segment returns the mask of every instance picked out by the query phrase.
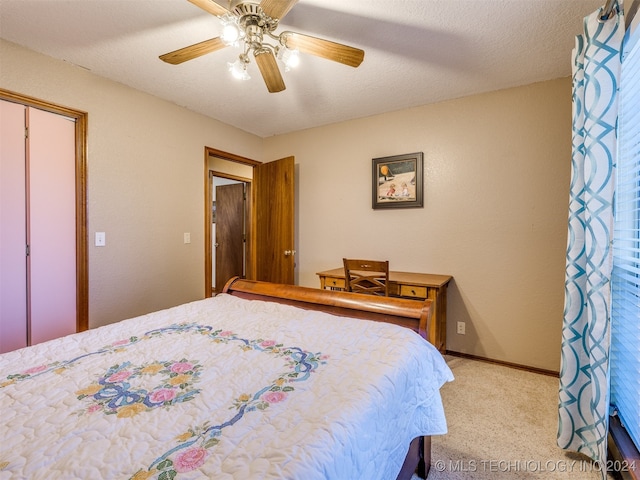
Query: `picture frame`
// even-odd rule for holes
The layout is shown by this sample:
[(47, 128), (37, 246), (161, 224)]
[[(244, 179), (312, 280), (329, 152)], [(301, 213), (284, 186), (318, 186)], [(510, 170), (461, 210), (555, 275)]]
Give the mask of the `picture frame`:
[(424, 194), (423, 189), (424, 177), (423, 152), (412, 153), (372, 159), (372, 209), (422, 208), (424, 204)]

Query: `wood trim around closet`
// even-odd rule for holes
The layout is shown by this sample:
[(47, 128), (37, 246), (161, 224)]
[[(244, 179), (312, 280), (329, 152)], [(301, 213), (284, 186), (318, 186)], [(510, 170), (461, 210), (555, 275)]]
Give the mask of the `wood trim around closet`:
[(0, 99), (57, 114), (74, 119), (75, 123), (75, 163), (76, 181), (75, 185), (76, 217), (76, 305), (77, 309), (76, 328), (77, 333), (89, 329), (88, 304), (88, 244), (87, 221), (87, 135), (88, 113), (48, 102), (0, 88)]

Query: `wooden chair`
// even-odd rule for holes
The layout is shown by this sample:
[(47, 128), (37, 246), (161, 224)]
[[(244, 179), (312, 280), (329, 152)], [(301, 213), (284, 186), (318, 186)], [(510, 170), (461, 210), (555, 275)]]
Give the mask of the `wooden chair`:
[(343, 258), (345, 274), (345, 290), (350, 292), (372, 294), (382, 296), (389, 296), (389, 261), (351, 259)]

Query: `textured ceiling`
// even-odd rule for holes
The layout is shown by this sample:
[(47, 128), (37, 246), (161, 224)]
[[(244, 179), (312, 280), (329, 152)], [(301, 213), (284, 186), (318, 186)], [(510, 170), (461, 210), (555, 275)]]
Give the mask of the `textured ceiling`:
[(602, 6), (606, 0), (301, 0), (282, 21), (277, 31), (291, 30), (365, 49), (365, 60), (358, 69), (305, 54), (299, 67), (283, 74), (287, 89), (275, 94), (268, 93), (254, 62), (248, 68), (253, 79), (242, 83), (231, 78), (225, 63), (234, 61), (239, 52), (230, 47), (175, 66), (160, 61), (157, 56), (220, 35), (221, 28), (218, 19), (185, 0), (0, 0), (0, 38), (85, 68), (94, 73), (170, 101), (262, 137), (280, 134), (332, 123), (571, 75), (570, 56), (575, 36), (581, 30), (583, 17)]

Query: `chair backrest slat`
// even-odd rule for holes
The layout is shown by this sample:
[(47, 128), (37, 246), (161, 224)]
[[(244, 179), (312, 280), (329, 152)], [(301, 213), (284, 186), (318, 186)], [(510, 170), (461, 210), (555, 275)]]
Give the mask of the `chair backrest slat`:
[(345, 290), (352, 292), (378, 295), (383, 296), (389, 296), (389, 261), (353, 259), (343, 258), (345, 274)]

